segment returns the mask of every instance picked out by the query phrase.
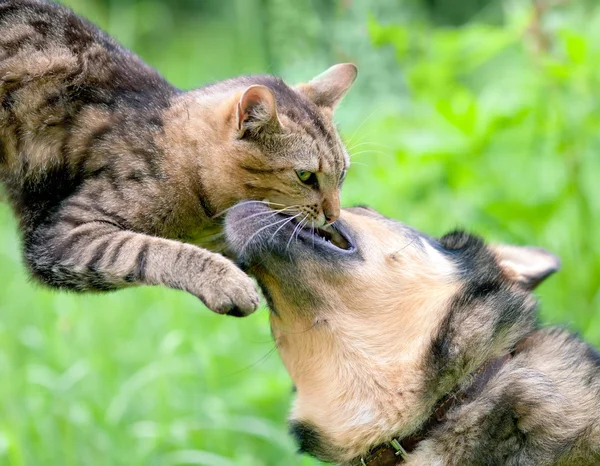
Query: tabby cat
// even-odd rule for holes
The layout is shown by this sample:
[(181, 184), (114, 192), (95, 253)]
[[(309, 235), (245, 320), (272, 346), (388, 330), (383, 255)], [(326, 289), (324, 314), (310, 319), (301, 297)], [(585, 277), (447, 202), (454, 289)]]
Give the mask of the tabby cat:
[(220, 228), (223, 211), (240, 200), (256, 200), (290, 215), (287, 220), (320, 226), (335, 221), (339, 213), (339, 189), (350, 161), (333, 123), (331, 113), (356, 78), (356, 67), (351, 64), (336, 65), (306, 84), (291, 87), (273, 76), (248, 76), (231, 79), (187, 92), (179, 91), (139, 58), (90, 23), (63, 6), (42, 0), (0, 0), (0, 179), (20, 223), (26, 263), (33, 276), (47, 286), (78, 291), (107, 291), (138, 284), (161, 285), (193, 293), (215, 312), (241, 316), (256, 310), (259, 300), (253, 281), (221, 254)]

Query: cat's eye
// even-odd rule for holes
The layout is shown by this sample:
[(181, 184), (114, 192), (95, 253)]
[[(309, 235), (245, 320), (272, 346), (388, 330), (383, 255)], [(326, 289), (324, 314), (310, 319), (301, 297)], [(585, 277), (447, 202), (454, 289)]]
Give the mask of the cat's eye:
[(296, 173), (301, 182), (308, 185), (316, 187), (317, 185), (318, 187), (318, 181), (315, 173), (313, 172), (302, 170), (296, 170)]

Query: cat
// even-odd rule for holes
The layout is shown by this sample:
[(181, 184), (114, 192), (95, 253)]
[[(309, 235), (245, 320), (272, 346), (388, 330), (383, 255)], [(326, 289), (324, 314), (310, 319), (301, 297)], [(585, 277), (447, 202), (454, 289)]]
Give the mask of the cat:
[(350, 161), (333, 121), (334, 109), (355, 80), (358, 71), (353, 64), (337, 64), (310, 81), (292, 88), (274, 76), (243, 76), (185, 92), (171, 85), (155, 70), (88, 21), (63, 6), (42, 0), (0, 0), (0, 181), (20, 224), (25, 262), (32, 276), (43, 284), (60, 289), (80, 291), (108, 291), (134, 285), (161, 285), (190, 292), (216, 313), (243, 316), (255, 311), (260, 301), (253, 281), (220, 252), (224, 244), (219, 238), (223, 212), (238, 201), (263, 202), (287, 214), (286, 221), (319, 226), (334, 222), (339, 214), (339, 191)]

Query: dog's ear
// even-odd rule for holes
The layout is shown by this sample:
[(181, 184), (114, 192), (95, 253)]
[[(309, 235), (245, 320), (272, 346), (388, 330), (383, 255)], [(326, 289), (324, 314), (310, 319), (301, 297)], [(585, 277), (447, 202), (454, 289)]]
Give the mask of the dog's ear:
[(495, 245), (490, 247), (497, 257), (499, 264), (508, 276), (516, 281), (528, 290), (532, 290), (538, 286), (542, 281), (560, 269), (560, 260), (557, 256), (542, 248), (529, 246)]

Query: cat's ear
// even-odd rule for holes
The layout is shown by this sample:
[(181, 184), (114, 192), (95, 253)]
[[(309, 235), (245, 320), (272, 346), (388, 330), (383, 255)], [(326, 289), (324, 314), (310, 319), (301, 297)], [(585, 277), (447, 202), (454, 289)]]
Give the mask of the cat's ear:
[(348, 63), (334, 65), (307, 83), (299, 85), (295, 88), (318, 106), (333, 110), (338, 105), (357, 77), (358, 71), (356, 65)]
[(499, 264), (507, 275), (528, 290), (533, 290), (548, 277), (560, 269), (560, 260), (557, 256), (542, 248), (529, 246), (495, 245), (490, 247), (498, 259)]
[(252, 136), (256, 136), (265, 131), (272, 132), (278, 132), (281, 128), (277, 113), (277, 104), (275, 96), (271, 90), (267, 87), (262, 85), (254, 85), (249, 87), (244, 91), (236, 105), (236, 116), (235, 120), (238, 132), (240, 138), (248, 135)]

